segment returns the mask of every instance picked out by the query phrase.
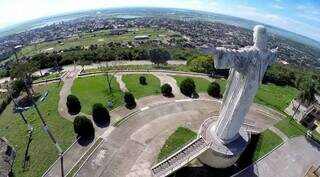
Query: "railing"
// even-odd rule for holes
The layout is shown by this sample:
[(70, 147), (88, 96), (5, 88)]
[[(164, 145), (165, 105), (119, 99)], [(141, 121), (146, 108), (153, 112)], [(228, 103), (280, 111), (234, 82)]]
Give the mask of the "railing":
[(164, 177), (172, 173), (178, 169), (185, 165), (192, 160), (205, 151), (209, 148), (209, 146), (202, 137), (198, 137), (198, 138), (190, 143), (182, 149), (179, 151), (170, 156), (153, 167), (151, 168), (152, 170), (153, 175), (157, 177)]

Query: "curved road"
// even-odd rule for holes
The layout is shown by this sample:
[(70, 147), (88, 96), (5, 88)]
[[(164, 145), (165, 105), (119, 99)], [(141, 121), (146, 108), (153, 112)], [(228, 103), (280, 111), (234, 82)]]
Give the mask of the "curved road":
[[(105, 177), (132, 176), (151, 176), (150, 168), (155, 162), (160, 149), (166, 139), (177, 127), (182, 126), (188, 127), (197, 132), (202, 122), (207, 118), (218, 114), (220, 107), (220, 102), (212, 99), (197, 99), (193, 100), (189, 99), (182, 99), (173, 101), (169, 103), (143, 109), (143, 111), (133, 116), (120, 126), (114, 129), (108, 136), (104, 137), (104, 143), (97, 149), (80, 170), (76, 176), (101, 176)], [(271, 117), (270, 115), (260, 111), (259, 107), (253, 106), (246, 120), (253, 124), (261, 131), (275, 124), (280, 119)]]

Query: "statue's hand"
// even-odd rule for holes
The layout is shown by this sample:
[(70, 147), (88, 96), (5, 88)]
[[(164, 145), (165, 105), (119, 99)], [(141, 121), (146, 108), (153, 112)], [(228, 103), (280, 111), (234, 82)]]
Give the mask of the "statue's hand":
[(212, 54), (210, 55), (217, 54), (218, 50), (217, 52), (217, 49), (213, 46), (204, 45), (197, 48), (202, 52), (206, 54)]

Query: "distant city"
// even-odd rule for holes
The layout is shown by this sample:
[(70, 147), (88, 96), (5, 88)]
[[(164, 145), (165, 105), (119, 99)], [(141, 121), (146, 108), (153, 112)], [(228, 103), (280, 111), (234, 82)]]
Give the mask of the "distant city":
[[(176, 9), (165, 9), (159, 8), (141, 9), (131, 8), (129, 9), (119, 9), (97, 10), (41, 19), (26, 24), (19, 28), (22, 32), (7, 35), (0, 38), (0, 59), (7, 62), (2, 62), (1, 67), (6, 66), (9, 58), (12, 57), (18, 46), (22, 48), (31, 45), (47, 41), (53, 41), (76, 36), (84, 32), (89, 33), (101, 30), (108, 30), (147, 27), (168, 29), (178, 33), (184, 37), (183, 43), (183, 47), (194, 48), (201, 45), (210, 43), (216, 46), (228, 47), (236, 49), (252, 44), (252, 39), (251, 28), (255, 22), (243, 20), (233, 17), (202, 12)], [(317, 48), (317, 42), (301, 36), (272, 27), (268, 27), (271, 38), (269, 43), (271, 48), (279, 47), (279, 51), (278, 60), (307, 67), (320, 68), (320, 48)], [(280, 35), (286, 34), (285, 37)]]

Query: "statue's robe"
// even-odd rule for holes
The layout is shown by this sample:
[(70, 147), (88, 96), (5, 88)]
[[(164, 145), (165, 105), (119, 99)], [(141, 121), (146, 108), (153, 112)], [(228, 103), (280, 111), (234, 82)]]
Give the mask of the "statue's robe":
[(265, 72), (268, 66), (273, 63), (276, 57), (276, 51), (270, 50), (262, 51), (253, 46), (254, 47), (248, 47), (237, 50), (233, 50), (222, 48), (217, 48), (217, 52), (215, 53), (214, 64), (217, 69), (230, 69), (230, 73), (226, 90), (224, 94), (221, 111), (220, 111), (218, 123), (214, 130), (216, 134), (223, 142), (227, 143), (232, 141), (238, 137), (240, 128), (242, 125), (258, 88), (262, 81)]

